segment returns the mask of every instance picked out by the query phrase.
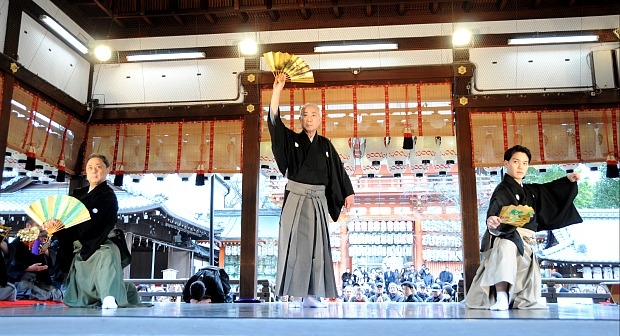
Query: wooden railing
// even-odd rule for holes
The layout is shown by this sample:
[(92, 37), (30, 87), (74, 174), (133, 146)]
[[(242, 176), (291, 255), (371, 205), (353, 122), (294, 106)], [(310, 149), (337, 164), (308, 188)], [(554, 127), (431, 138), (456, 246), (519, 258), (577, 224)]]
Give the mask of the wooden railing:
[[(139, 285), (168, 285), (179, 284), (183, 285), (187, 282), (188, 278), (182, 278), (180, 279), (126, 279), (123, 281)], [(273, 297), (271, 287), (268, 280), (257, 280), (258, 285), (262, 286), (258, 294), (259, 299), (261, 299), (267, 302), (272, 301)], [(182, 296), (182, 292), (172, 291), (151, 291), (149, 286), (147, 291), (140, 291), (139, 294), (142, 297), (165, 296)], [(235, 286), (239, 285), (239, 280), (231, 279), (229, 282), (232, 288), (231, 291), (235, 300), (238, 293), (235, 291)]]
[[(548, 303), (557, 303), (557, 298), (586, 298), (606, 300), (611, 298), (610, 288), (609, 285), (614, 284), (620, 284), (620, 282), (599, 279), (597, 280), (593, 279), (573, 278), (543, 278), (542, 283), (547, 285), (547, 291), (542, 293), (542, 297), (545, 297)], [(578, 285), (582, 284), (587, 285), (601, 285), (606, 289), (607, 293), (585, 292), (557, 292), (555, 285), (560, 284)]]

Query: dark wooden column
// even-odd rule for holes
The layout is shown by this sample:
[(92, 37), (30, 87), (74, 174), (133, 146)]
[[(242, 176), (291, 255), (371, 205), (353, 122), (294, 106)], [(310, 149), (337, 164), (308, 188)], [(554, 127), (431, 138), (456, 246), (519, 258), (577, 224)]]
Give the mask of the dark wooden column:
[(478, 218), (476, 179), (475, 170), (473, 166), (470, 120), (468, 104), (469, 100), (469, 91), (473, 70), (473, 66), (469, 62), (469, 49), (455, 49), (453, 66), (454, 76), (454, 86), (453, 105), (455, 109), (457, 153), (461, 209), (462, 232), (463, 248), (465, 293), (469, 289), (476, 271), (480, 264)]
[(256, 59), (246, 59), (246, 73), (242, 74), (242, 82), (246, 93), (244, 104), (248, 113), (243, 117), (243, 151), (242, 160), (243, 170), (242, 187), (241, 226), (240, 249), (240, 275), (239, 302), (255, 302), (257, 295), (257, 236), (258, 214), (258, 191), (260, 164), (260, 144), (259, 140), (260, 120), (260, 107), (259, 90), (255, 75), (250, 72), (258, 69), (260, 60)]
[[(12, 60), (17, 60), (17, 56), (21, 26), (21, 17), (22, 11), (21, 2), (17, 1), (10, 1), (8, 7), (7, 25), (5, 39), (4, 50), (4, 54)], [(11, 103), (15, 78), (11, 73), (4, 73), (3, 80), (2, 103), (0, 107), (0, 148), (1, 152), (5, 152), (7, 147), (8, 134), (10, 121), (11, 109)], [(4, 154), (3, 158), (0, 162), (0, 181), (4, 170)], [(11, 62), (17, 66), (17, 61)]]

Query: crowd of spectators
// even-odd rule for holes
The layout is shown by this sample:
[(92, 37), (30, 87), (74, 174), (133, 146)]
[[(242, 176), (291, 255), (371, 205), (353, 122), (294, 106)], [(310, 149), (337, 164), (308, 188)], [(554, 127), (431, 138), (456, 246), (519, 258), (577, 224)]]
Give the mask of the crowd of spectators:
[(342, 285), (342, 294), (337, 300), (345, 302), (451, 302), (456, 301), (456, 289), (460, 273), (455, 277), (447, 266), (436, 278), (423, 263), (418, 271), (413, 267), (398, 269), (391, 269), (388, 265), (385, 270), (375, 268), (368, 271), (364, 268), (356, 269), (351, 272), (349, 268), (341, 275)]

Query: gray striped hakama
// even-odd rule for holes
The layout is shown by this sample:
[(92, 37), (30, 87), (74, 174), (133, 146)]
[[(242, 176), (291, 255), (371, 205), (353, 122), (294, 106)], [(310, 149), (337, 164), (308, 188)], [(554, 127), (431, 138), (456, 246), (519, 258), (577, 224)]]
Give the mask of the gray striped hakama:
[(286, 187), (288, 194), (281, 213), (278, 248), (277, 295), (288, 295), (298, 297), (305, 297), (309, 295), (315, 295), (321, 297), (337, 297), (337, 292), (329, 239), (328, 224), (328, 209), (325, 194), (325, 186), (304, 184), (289, 180)]

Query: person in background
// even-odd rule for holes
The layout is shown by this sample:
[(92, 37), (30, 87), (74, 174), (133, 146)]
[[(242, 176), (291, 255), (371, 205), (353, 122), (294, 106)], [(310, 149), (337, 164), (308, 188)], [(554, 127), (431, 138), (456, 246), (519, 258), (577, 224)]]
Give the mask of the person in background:
[(421, 298), (417, 295), (417, 291), (414, 284), (408, 281), (402, 283), (401, 288), (402, 286), (403, 293), (405, 298), (403, 302), (423, 302), (423, 299)]
[(0, 301), (16, 301), (16, 288), (12, 283), (8, 282), (8, 278), (5, 259), (5, 256), (8, 256), (8, 244), (2, 239), (0, 242)]
[(391, 302), (404, 302), (404, 297), (399, 291), (398, 285), (394, 282), (393, 282), (388, 285), (388, 296)]
[(283, 72), (275, 76), (268, 119), (268, 127), (272, 142), (272, 151), (279, 170), (288, 179), (280, 221), (278, 259), (276, 294), (303, 297), (305, 307), (319, 308), (326, 307), (318, 297), (336, 297), (337, 293), (328, 230), (329, 216), (334, 222), (338, 220), (341, 210), (348, 211), (354, 203), (354, 190), (337, 151), (328, 139), (318, 134), (318, 129), (321, 124), (321, 111), (317, 104), (306, 104), (301, 106), (299, 115), (302, 131), (297, 133), (290, 129), (281, 121), (279, 108), (280, 97), (285, 85), (286, 76)]
[[(546, 309), (546, 305), (540, 303), (542, 280), (538, 261), (532, 248), (536, 243), (535, 232), (543, 230), (551, 230), (582, 222), (582, 220), (573, 203), (578, 191), (577, 182), (580, 178), (579, 172), (573, 172), (560, 179), (543, 184), (523, 184), (532, 156), (528, 148), (516, 144), (504, 153), (504, 166), (507, 172), (502, 181), (496, 188), (491, 197), (486, 218), (487, 228), (481, 242), (481, 251), (483, 255), (483, 261), (477, 271), (466, 297), (465, 302), (468, 308), (499, 310), (507, 310), (511, 307), (521, 309)], [(520, 227), (503, 224), (499, 216), (503, 206), (520, 205), (533, 207), (534, 213), (529, 222)]]
[[(74, 191), (73, 196), (80, 200), (89, 211), (91, 219), (85, 222), (67, 229), (61, 230), (54, 235), (59, 241), (59, 249), (72, 249), (75, 245), (75, 253), (66, 276), (66, 288), (64, 303), (70, 307), (98, 307), (104, 309), (113, 309), (120, 307), (146, 306), (140, 303), (140, 298), (134, 284), (124, 282), (121, 261), (121, 250), (109, 237), (117, 221), (118, 203), (115, 193), (107, 183), (106, 178), (110, 171), (110, 164), (106, 157), (100, 154), (90, 154), (86, 166), (86, 175), (89, 185)], [(71, 254), (66, 251), (58, 253), (65, 256)]]
[(353, 298), (354, 289), (353, 286), (347, 286), (343, 289), (342, 300), (344, 302), (351, 302), (351, 301)]
[(433, 284), (431, 287), (431, 294), (426, 300), (426, 302), (444, 302), (443, 290), (441, 286), (438, 284)]
[(384, 288), (382, 283), (377, 283), (375, 287), (375, 294), (370, 297), (369, 300), (371, 302), (389, 302), (390, 300), (388, 295), (384, 293)]
[(439, 276), (439, 280), (444, 283), (451, 284), (453, 280), (453, 275), (450, 271), (447, 265), (440, 273)]
[(352, 275), (349, 268), (347, 268), (343, 273), (341, 277), (342, 282), (342, 286), (343, 288), (349, 285), (352, 285), (351, 278)]
[(424, 264), (422, 264), (418, 273), (419, 275), (420, 280), (425, 282), (426, 286), (431, 286), (434, 282), (434, 278), (427, 266)]
[[(555, 287), (557, 293), (565, 293), (569, 292), (569, 290), (565, 288), (562, 284), (558, 283), (556, 283), (554, 287)], [(552, 278), (563, 278), (562, 274), (561, 274), (558, 272), (554, 272), (550, 274)]]
[(429, 296), (426, 285), (424, 282), (422, 282), (418, 284), (418, 290), (417, 294), (422, 300), (426, 301), (429, 297)]
[[(24, 242), (19, 235), (8, 245), (8, 262), (7, 267), (8, 281), (14, 284), (17, 291), (17, 299), (24, 299), (63, 302), (63, 294), (61, 290), (54, 286), (49, 270), (52, 260), (50, 257), (48, 249), (41, 250), (48, 239), (47, 232), (40, 227), (39, 236), (32, 242)], [(28, 222), (26, 228), (39, 225)]]
[(368, 298), (364, 295), (364, 292), (362, 288), (360, 287), (356, 287), (355, 290), (354, 295), (350, 302), (368, 302)]

